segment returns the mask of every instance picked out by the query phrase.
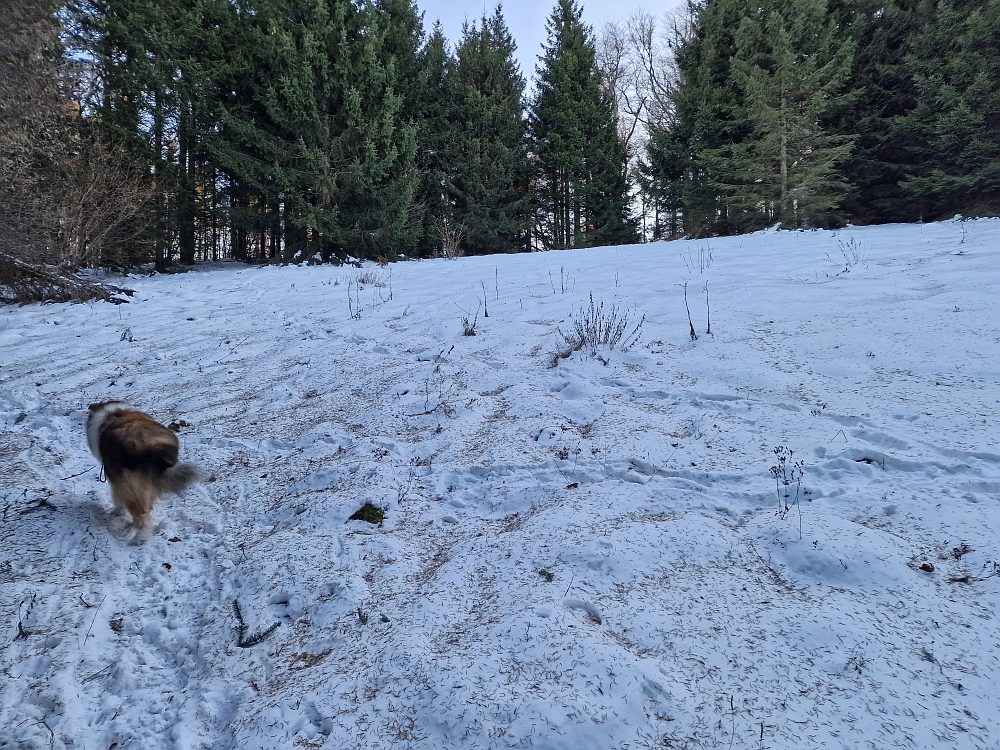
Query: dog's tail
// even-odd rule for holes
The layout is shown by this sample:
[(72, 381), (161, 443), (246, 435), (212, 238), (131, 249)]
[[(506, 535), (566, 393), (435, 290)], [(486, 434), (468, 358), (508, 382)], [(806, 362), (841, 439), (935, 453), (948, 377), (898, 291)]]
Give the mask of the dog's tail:
[(180, 493), (193, 483), (204, 480), (204, 474), (196, 465), (188, 463), (179, 463), (166, 469), (160, 477), (158, 483), (162, 492)]

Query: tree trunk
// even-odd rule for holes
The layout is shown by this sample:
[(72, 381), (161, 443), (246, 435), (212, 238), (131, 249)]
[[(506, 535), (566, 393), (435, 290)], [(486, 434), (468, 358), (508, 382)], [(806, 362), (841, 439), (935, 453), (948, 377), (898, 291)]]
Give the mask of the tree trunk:
[(781, 189), (779, 208), (779, 220), (783, 223), (787, 220), (789, 213), (788, 208), (788, 133), (787, 110), (787, 96), (784, 89), (781, 95), (779, 121), (780, 134), (779, 139), (779, 153)]
[(195, 195), (191, 141), (190, 114), (185, 110), (181, 115), (179, 126), (178, 183), (177, 188), (178, 229), (179, 241), (179, 262), (184, 265), (193, 265), (195, 261)]

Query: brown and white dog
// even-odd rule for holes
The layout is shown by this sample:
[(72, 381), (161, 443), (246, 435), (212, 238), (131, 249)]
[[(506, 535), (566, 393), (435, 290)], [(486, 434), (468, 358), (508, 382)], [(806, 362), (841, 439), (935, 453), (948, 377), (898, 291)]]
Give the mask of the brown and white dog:
[(200, 470), (194, 464), (178, 463), (179, 441), (174, 433), (137, 408), (119, 401), (90, 404), (87, 425), (87, 436), (90, 449), (97, 459), (102, 462), (116, 511), (127, 510), (132, 517), (135, 528), (143, 533), (150, 527), (150, 514), (158, 499), (168, 492), (181, 492), (194, 482), (203, 479)]

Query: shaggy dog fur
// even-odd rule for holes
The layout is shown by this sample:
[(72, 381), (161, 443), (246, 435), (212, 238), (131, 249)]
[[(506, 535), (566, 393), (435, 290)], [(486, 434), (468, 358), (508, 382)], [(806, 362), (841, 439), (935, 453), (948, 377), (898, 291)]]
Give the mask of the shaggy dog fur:
[(158, 499), (168, 492), (181, 492), (194, 482), (203, 479), (200, 471), (194, 464), (178, 463), (179, 441), (174, 433), (137, 408), (118, 401), (90, 404), (87, 425), (87, 436), (91, 451), (103, 465), (116, 510), (129, 512), (138, 531), (143, 532), (149, 528), (151, 520), (150, 514)]

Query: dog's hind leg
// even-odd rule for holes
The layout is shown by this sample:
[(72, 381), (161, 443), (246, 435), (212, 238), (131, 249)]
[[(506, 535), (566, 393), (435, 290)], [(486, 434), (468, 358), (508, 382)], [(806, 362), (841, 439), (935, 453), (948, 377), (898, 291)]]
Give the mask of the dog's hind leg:
[(124, 508), (131, 515), (134, 527), (140, 532), (147, 532), (151, 526), (151, 513), (159, 494), (156, 485), (145, 473), (127, 470), (112, 483), (112, 495), (116, 508)]

